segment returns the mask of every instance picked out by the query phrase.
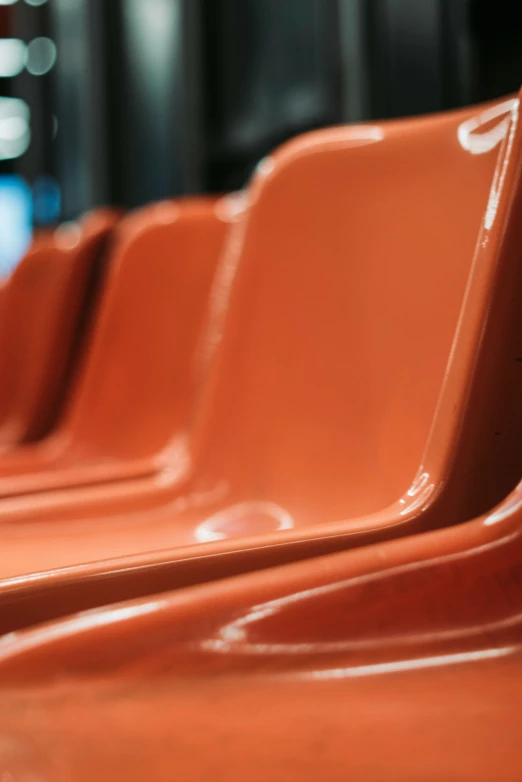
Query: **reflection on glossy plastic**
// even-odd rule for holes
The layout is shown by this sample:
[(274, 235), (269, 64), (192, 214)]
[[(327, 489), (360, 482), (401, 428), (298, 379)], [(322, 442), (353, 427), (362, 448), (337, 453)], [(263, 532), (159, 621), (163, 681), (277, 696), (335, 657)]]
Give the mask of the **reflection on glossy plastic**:
[(231, 539), (242, 536), (267, 533), (275, 531), (292, 529), (294, 525), (292, 518), (284, 509), (273, 503), (261, 502), (246, 502), (227, 508), (203, 522), (195, 531), (195, 539), (199, 542), (207, 542), (216, 540)]

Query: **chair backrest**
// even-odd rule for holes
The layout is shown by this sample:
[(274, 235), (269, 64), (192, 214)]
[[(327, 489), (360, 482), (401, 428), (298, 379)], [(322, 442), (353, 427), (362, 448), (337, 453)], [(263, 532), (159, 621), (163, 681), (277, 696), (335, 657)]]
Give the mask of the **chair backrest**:
[(159, 203), (129, 214), (117, 228), (109, 273), (85, 364), (78, 378), (77, 390), (64, 424), (72, 448), (78, 447), (83, 455), (101, 452), (113, 458), (138, 458), (155, 454), (164, 447), (182, 425), (186, 427), (196, 389), (193, 358), (208, 303), (210, 289), (233, 214), (227, 207), (225, 199), (195, 198)]
[(30, 249), (5, 284), (0, 316), (0, 440), (4, 445), (37, 440), (44, 436), (55, 423), (62, 403), (74, 356), (93, 296), (93, 270), (103, 263), (103, 250), (117, 216), (107, 209), (90, 214), (85, 223), (64, 225), (52, 232), (43, 233), (35, 239)]
[[(226, 484), (229, 502), (256, 500), (277, 503), (303, 523), (371, 513), (395, 502), (409, 488), (420, 466), (430, 433), (482, 227), (495, 204), (495, 177), (507, 143), (506, 134), (513, 100), (485, 115), (487, 132), (473, 136), (478, 109), (363, 127), (344, 127), (315, 132), (288, 144), (263, 166), (251, 194), (252, 205), (232, 276), (233, 259), (227, 257), (222, 275), (233, 277), (226, 319), (212, 328), (224, 334), (194, 440), (194, 470), (211, 484)], [(454, 421), (447, 437), (454, 436), (458, 422)]]

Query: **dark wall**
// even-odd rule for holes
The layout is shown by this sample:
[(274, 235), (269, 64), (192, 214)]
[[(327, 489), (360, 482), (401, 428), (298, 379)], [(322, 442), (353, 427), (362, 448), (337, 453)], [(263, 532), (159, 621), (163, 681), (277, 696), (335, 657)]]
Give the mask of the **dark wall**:
[[(63, 217), (71, 217), (99, 203), (116, 203), (131, 207), (155, 199), (187, 193), (223, 191), (242, 187), (260, 158), (286, 139), (310, 129), (341, 122), (369, 120), (442, 110), (495, 97), (515, 90), (522, 81), (522, 4), (506, 0), (50, 0), (38, 10), (18, 2), (17, 34), (26, 38), (45, 32), (56, 39), (59, 60), (49, 77), (41, 81), (22, 76), (12, 87), (34, 105), (31, 149), (10, 167), (30, 180), (42, 173), (53, 173), (63, 187)], [(58, 135), (51, 140), (53, 115), (58, 119)]]

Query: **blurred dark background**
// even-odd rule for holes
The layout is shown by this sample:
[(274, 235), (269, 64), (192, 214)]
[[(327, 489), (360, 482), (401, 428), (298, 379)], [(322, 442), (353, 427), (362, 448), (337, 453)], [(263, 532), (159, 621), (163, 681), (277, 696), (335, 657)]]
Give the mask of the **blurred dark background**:
[(33, 227), (72, 219), (93, 206), (112, 203), (131, 208), (151, 200), (184, 194), (240, 189), (262, 157), (282, 141), (298, 133), (326, 125), (437, 111), (493, 98), (516, 90), (522, 81), (522, 4), (513, 0), (0, 0), (0, 272), (13, 267), (28, 243)]

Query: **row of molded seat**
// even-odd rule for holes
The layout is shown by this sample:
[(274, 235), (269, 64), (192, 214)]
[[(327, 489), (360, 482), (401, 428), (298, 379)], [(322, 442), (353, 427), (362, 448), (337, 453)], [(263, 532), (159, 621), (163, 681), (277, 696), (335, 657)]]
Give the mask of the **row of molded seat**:
[[(520, 151), (517, 98), (492, 105), (423, 118), (319, 131), (295, 140), (263, 162), (246, 196), (155, 205), (124, 218), (115, 229), (106, 283), (86, 360), (62, 426), (48, 439), (0, 460), (1, 505), (0, 593), (12, 604), (16, 593), (36, 602), (41, 619), (105, 601), (198, 582), (465, 521), (499, 503), (522, 475), (519, 451), (522, 346), (518, 313), (521, 284), (518, 232)], [(51, 588), (61, 596), (55, 601), (45, 598)], [(22, 611), (5, 623), (25, 621)]]
[[(522, 351), (521, 296), (522, 135), (518, 99), (422, 118), (318, 131), (291, 142), (262, 163), (246, 194), (167, 202), (110, 221), (106, 270), (92, 321), (58, 425), (39, 442), (9, 448), (0, 460), (0, 776), (9, 779), (171, 778), (173, 767), (186, 781), (215, 778), (286, 779), (517, 780), (520, 754), (520, 554), (522, 502)], [(5, 288), (0, 303), (0, 318), (5, 317)]]
[(53, 489), (103, 483), (157, 473), (158, 460), (173, 434), (188, 426), (190, 402), (197, 391), (192, 363), (216, 265), (234, 212), (233, 201), (200, 198), (181, 202), (160, 203), (131, 214), (120, 221), (114, 229), (107, 273), (87, 351), (62, 419), (54, 431), (31, 447), (13, 451), (0, 460), (0, 496), (5, 497), (42, 492)]

